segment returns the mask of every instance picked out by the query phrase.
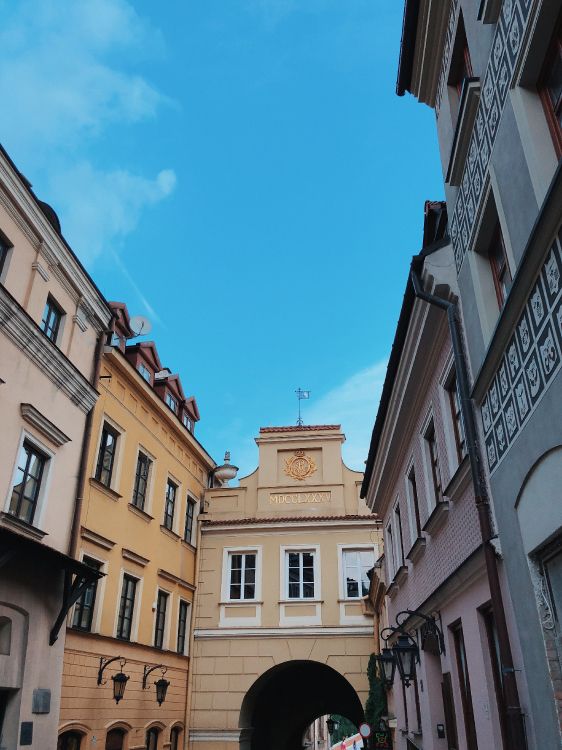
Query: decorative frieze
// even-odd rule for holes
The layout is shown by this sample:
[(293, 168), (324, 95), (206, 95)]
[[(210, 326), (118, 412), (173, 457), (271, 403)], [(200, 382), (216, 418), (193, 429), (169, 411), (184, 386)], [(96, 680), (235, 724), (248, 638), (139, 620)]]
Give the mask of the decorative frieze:
[[(458, 195), (451, 217), (450, 228), (457, 270), (459, 272), (466, 253), (472, 242), (476, 218), (479, 214), (489, 162), (494, 145), (501, 116), (516, 67), (519, 54), (527, 23), (529, 19), (533, 0), (504, 0), (492, 45), (492, 49), (485, 75), (478, 110)], [(439, 87), (444, 86), (444, 76), (447, 72), (444, 67)]]
[(528, 298), (524, 310), (515, 327), (513, 334), (481, 405), (481, 415), (485, 441), (487, 462), (491, 473), (495, 471), (548, 388), (559, 370), (562, 360), (562, 248), (559, 235), (554, 241)]

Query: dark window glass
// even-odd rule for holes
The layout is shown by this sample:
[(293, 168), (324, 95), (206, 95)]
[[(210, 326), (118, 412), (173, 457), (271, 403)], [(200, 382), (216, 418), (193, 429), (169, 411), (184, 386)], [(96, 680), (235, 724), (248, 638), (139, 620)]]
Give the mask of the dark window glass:
[(178, 624), (177, 647), (177, 652), (181, 654), (185, 654), (187, 624), (189, 607), (188, 603), (180, 599), (179, 606)]
[(464, 426), (461, 409), (461, 405), (456, 374), (454, 373), (447, 387), (453, 424), (457, 457), (460, 464), (467, 452)]
[(147, 731), (146, 736), (146, 750), (157, 750), (158, 744), (159, 730), (156, 728), (152, 728)]
[(462, 13), (459, 13), (459, 17), (457, 30), (451, 62), (449, 77), (448, 81), (449, 85), (454, 87), (459, 98), (460, 98), (464, 81), (468, 78), (473, 77), (473, 72), (463, 19)]
[(4, 266), (11, 246), (0, 234), (0, 277), (4, 269)]
[(419, 505), (416, 476), (414, 467), (412, 467), (408, 475), (409, 493), (410, 499), (413, 507), (417, 538), (421, 538), (422, 532)]
[(459, 684), (463, 709), (466, 738), (466, 741), (468, 750), (477, 750), (478, 746), (476, 736), (476, 732), (470, 686), (469, 671), (467, 661), (466, 651), (462, 626), (459, 624), (451, 628), (453, 632), (457, 667)]
[(125, 574), (123, 578), (123, 583), (120, 604), (117, 629), (117, 637), (126, 640), (130, 640), (134, 610), (135, 597), (136, 593), (137, 579)]
[(148, 486), (148, 480), (150, 469), (152, 462), (145, 453), (139, 452), (137, 462), (134, 485), (132, 500), (132, 504), (143, 510), (145, 505)]
[(185, 521), (184, 536), (184, 540), (189, 543), (192, 543), (193, 529), (195, 502), (189, 498), (187, 500)]
[(53, 299), (49, 296), (47, 300), (41, 323), (41, 329), (52, 342), (56, 342), (63, 313), (61, 309)]
[(405, 565), (404, 555), (403, 536), (402, 527), (400, 506), (398, 504), (395, 509), (395, 513), (396, 525), (398, 529), (398, 535), (399, 549), (397, 550), (399, 557), (399, 563), (401, 567)]
[(558, 23), (547, 53), (539, 81), (538, 88), (550, 128), (558, 158), (562, 157), (562, 18)]
[(230, 553), (230, 576), (229, 597), (234, 600), (245, 599), (255, 599), (256, 553)]
[(175, 727), (171, 729), (170, 738), (170, 750), (180, 750), (180, 745), (181, 731), (182, 731), (180, 727)]
[(499, 308), (502, 309), (511, 285), (512, 280), (506, 253), (505, 246), (499, 223), (495, 226), (488, 252), (488, 256), (490, 264)]
[(170, 480), (167, 481), (165, 504), (164, 523), (165, 528), (172, 530), (173, 526), (175, 507), (177, 489), (177, 485)]
[(293, 599), (314, 598), (314, 552), (287, 552), (288, 572), (288, 598)]
[(80, 750), (81, 746), (82, 735), (79, 732), (70, 731), (66, 732), (59, 736), (57, 746), (57, 750)]
[[(89, 632), (91, 631), (98, 581), (96, 580), (90, 583), (77, 601), (75, 606), (72, 627), (78, 629)], [(101, 563), (88, 557), (84, 557), (84, 563), (98, 571), (101, 569)]]
[(437, 449), (435, 429), (433, 420), (432, 420), (425, 435), (425, 439), (427, 443), (431, 467), (431, 472), (435, 503), (442, 502), (442, 485), (438, 451)]
[(96, 480), (110, 488), (113, 469), (117, 443), (118, 433), (106, 423), (104, 423), (101, 439), (95, 476)]
[(35, 513), (40, 491), (44, 468), (47, 458), (28, 442), (24, 440), (19, 456), (16, 477), (10, 502), (9, 512), (29, 524), (33, 523)]
[(159, 591), (157, 598), (157, 604), (154, 643), (154, 646), (161, 649), (163, 647), (168, 596), (167, 592)]

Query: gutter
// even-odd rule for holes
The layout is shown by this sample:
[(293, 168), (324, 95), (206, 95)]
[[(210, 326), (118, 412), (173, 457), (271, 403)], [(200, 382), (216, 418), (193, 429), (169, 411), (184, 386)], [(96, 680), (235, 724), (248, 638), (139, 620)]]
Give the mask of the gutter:
[(502, 596), (497, 560), (492, 541), (495, 536), (493, 529), (490, 504), (482, 469), (482, 460), (478, 443), (474, 407), (470, 393), (465, 356), (461, 336), (457, 304), (453, 302), (424, 291), (421, 280), (413, 261), (410, 273), (410, 280), (415, 297), (427, 303), (438, 307), (446, 312), (449, 326), (459, 393), (461, 412), (465, 430), (467, 447), (483, 546), (493, 614), (496, 625), (504, 690), (502, 695), (506, 718), (509, 746), (515, 750), (523, 750), (527, 745), (522, 711), (520, 705), (505, 611)]

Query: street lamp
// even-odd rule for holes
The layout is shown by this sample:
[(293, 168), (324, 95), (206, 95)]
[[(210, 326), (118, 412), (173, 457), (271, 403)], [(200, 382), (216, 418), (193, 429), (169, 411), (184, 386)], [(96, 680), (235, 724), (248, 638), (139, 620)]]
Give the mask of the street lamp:
[(155, 683), (156, 689), (157, 703), (161, 706), (165, 699), (168, 687), (171, 683), (162, 677), (157, 681)]
[(392, 652), (395, 658), (402, 682), (406, 688), (414, 681), (416, 672), (416, 661), (419, 661), (419, 650), (416, 642), (406, 633), (400, 633), (396, 642), (392, 648)]
[(391, 649), (387, 647), (384, 647), (380, 654), (374, 656), (378, 666), (379, 676), (388, 690), (393, 686), (396, 665), (396, 661), (393, 653)]
[(113, 693), (115, 701), (118, 704), (124, 695), (126, 684), (130, 677), (126, 675), (122, 672), (120, 672), (112, 676), (113, 686)]

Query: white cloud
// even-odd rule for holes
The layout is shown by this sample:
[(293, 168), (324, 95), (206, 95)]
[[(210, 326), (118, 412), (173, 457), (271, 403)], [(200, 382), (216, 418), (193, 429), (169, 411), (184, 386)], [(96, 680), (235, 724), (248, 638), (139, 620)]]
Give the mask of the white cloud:
[(306, 424), (341, 424), (346, 440), (343, 449), (344, 460), (350, 468), (363, 471), (375, 418), (385, 377), (387, 362), (385, 360), (374, 364), (356, 373), (315, 402), (310, 400), (310, 408), (305, 407), (304, 417)]
[[(166, 198), (174, 190), (176, 178), (172, 169), (163, 169), (153, 177), (135, 173), (125, 164), (114, 164), (105, 170), (92, 159), (91, 146), (104, 143), (105, 132), (115, 127), (130, 127), (135, 123), (156, 117), (162, 105), (169, 105), (171, 101), (134, 69), (140, 58), (160, 53), (162, 42), (161, 33), (138, 14), (132, 3), (125, 0), (4, 0), (2, 4), (3, 20), (0, 29), (0, 100), (10, 104), (2, 121), (2, 141), (16, 163), (38, 189), (38, 196), (54, 206), (61, 220), (63, 232), (80, 258), (89, 266), (103, 253), (114, 254), (124, 238), (136, 229), (144, 209)], [(128, 278), (137, 294), (143, 296), (132, 278)]]

